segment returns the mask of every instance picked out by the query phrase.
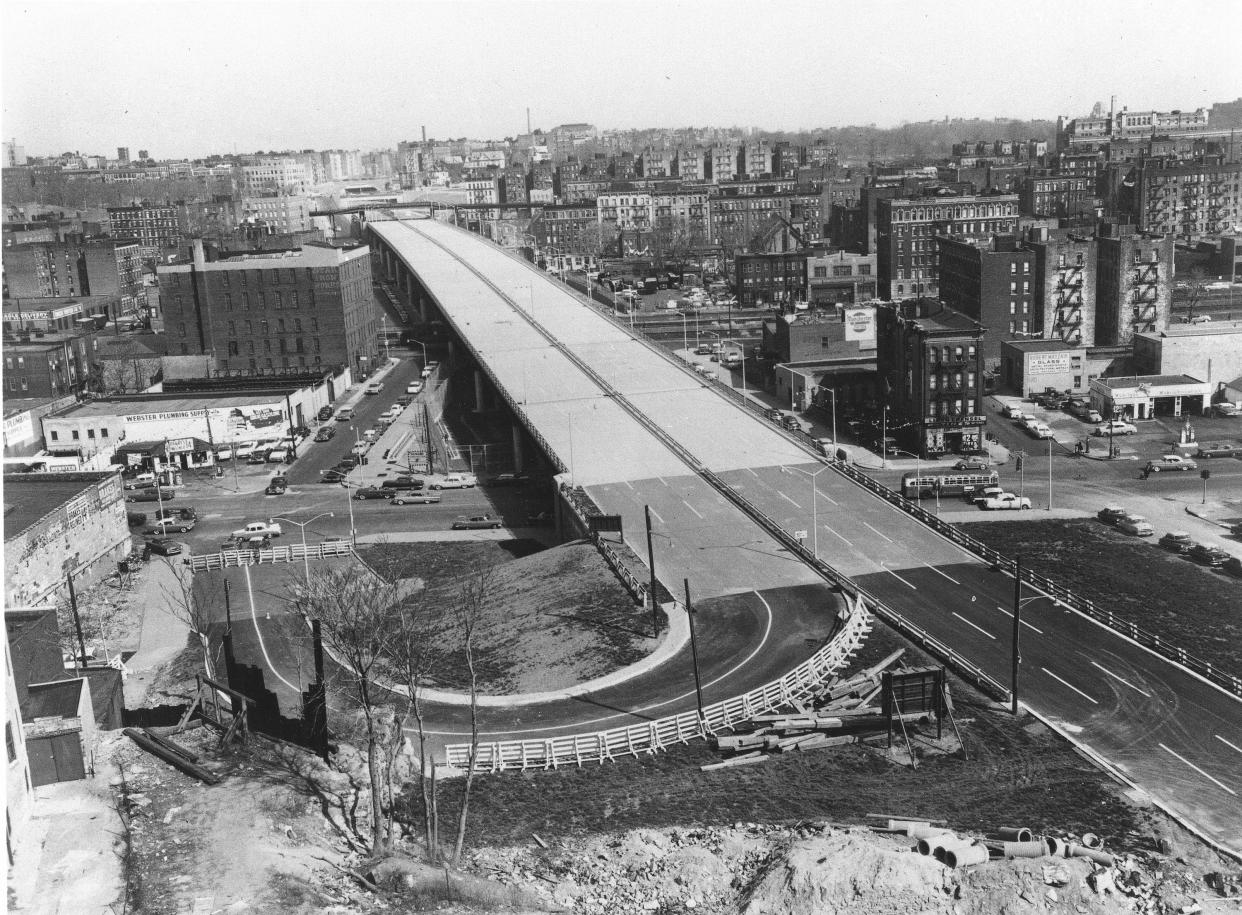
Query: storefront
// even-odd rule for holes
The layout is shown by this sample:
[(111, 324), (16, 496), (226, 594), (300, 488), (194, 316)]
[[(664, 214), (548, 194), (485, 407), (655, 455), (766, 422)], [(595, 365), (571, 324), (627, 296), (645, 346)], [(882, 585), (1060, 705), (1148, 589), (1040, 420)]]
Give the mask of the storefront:
[(1213, 385), (1187, 375), (1136, 375), (1092, 380), (1090, 388), (1091, 406), (1105, 417), (1117, 416), (1132, 419), (1149, 419), (1159, 416), (1185, 416), (1200, 415), (1208, 409)]
[[(189, 469), (213, 466), (214, 453), (209, 443), (195, 437), (184, 438), (150, 441), (128, 442), (117, 449), (117, 460), (129, 467), (139, 466), (149, 470), (180, 469)], [(176, 484), (172, 479), (165, 483)]]
[(969, 454), (982, 452), (984, 448), (984, 429), (986, 422), (986, 416), (970, 414), (959, 416), (925, 416), (921, 425), (923, 454), (928, 457), (949, 453)]

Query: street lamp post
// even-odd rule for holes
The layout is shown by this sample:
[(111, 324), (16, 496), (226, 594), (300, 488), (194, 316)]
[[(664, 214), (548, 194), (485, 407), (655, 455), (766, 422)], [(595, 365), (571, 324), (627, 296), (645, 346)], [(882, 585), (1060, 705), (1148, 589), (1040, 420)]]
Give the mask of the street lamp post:
[(916, 501), (921, 509), (921, 492), (922, 488), (921, 479), (921, 459), (919, 454), (901, 449), (893, 449), (895, 454), (906, 454), (916, 459), (916, 482), (915, 486), (916, 492)]
[(831, 394), (832, 414), (832, 441), (834, 449), (834, 459), (837, 446), (837, 432), (836, 417), (835, 394), (835, 389), (821, 387), (822, 390), (826, 390)]
[(683, 320), (683, 350), (687, 351), (688, 355), (688, 331), (687, 316), (684, 312), (678, 311), (674, 314), (680, 315)]
[(306, 530), (307, 526), (322, 517), (333, 517), (333, 512), (324, 512), (315, 516), (304, 522), (300, 522), (290, 518), (284, 517), (275, 517), (270, 520), (274, 521), (284, 521), (299, 526), (301, 533), (303, 552), (304, 569), (307, 586), (310, 582), (309, 575), (309, 565), (307, 553)]
[(417, 344), (421, 347), (423, 358), (422, 368), (426, 368), (427, 364), (427, 359), (426, 348), (425, 344), (412, 338), (409, 338), (410, 342)]
[(812, 497), (812, 531), (813, 553), (818, 561), (818, 534), (817, 511), (817, 491), (816, 476), (833, 468), (829, 466), (825, 466), (819, 470), (812, 472), (793, 467), (781, 467), (782, 472), (788, 472), (792, 471), (804, 474), (810, 478)]

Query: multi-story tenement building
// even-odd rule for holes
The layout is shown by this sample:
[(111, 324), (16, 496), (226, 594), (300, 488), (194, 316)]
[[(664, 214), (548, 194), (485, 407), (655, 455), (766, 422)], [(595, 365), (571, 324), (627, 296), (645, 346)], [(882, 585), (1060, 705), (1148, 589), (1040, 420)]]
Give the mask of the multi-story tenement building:
[(1101, 225), (1097, 236), (1096, 345), (1129, 345), (1135, 333), (1160, 331), (1169, 324), (1174, 257), (1174, 237), (1140, 234), (1132, 224), (1106, 222)]
[(1042, 175), (1022, 178), (1019, 183), (1018, 191), (1022, 215), (1037, 216), (1065, 217), (1095, 210), (1095, 180), (1085, 177), (1066, 177)]
[(80, 237), (64, 241), (14, 245), (5, 247), (3, 261), (4, 287), (6, 297), (118, 296), (122, 312), (131, 313), (136, 311), (143, 296), (141, 250), (138, 242), (108, 239), (87, 239)]
[(610, 160), (610, 166), (611, 176), (618, 181), (631, 181), (639, 177), (638, 170), (638, 159), (629, 152), (624, 152)]
[(549, 152), (553, 158), (561, 160), (577, 153), (582, 147), (587, 145), (596, 139), (598, 132), (594, 125), (586, 123), (573, 123), (555, 126), (546, 135)]
[(3, 347), (5, 395), (12, 397), (45, 397), (54, 398), (83, 392), (87, 387), (96, 349), (94, 330), (84, 331), (19, 333), (6, 337)]
[(737, 171), (739, 175), (752, 180), (773, 174), (773, 156), (772, 149), (766, 141), (751, 141), (739, 147)]
[(499, 180), (495, 178), (465, 180), (456, 184), (454, 188), (465, 191), (466, 197), (465, 204), (474, 205), (496, 204), (500, 202)]
[(653, 220), (652, 225), (657, 232), (666, 234), (670, 240), (677, 240), (694, 247), (706, 244), (710, 227), (709, 204), (707, 193), (657, 193), (651, 195)]
[(994, 236), (989, 240), (943, 236), (936, 236), (938, 255), (939, 297), (948, 307), (980, 323), (987, 332), (982, 353), (986, 365), (1000, 364), (1000, 340), (1038, 335), (1036, 299), (1035, 252), (1017, 245), (1013, 236)]
[(639, 159), (639, 169), (643, 178), (665, 178), (672, 177), (674, 173), (673, 163), (674, 155), (672, 151), (665, 149), (657, 149), (649, 147), (643, 150)]
[(707, 179), (709, 165), (707, 152), (701, 147), (696, 146), (692, 147), (682, 147), (677, 150), (675, 156), (676, 175), (684, 181), (703, 181)]
[(754, 240), (761, 237), (772, 225), (774, 217), (780, 217), (797, 235), (803, 244), (810, 245), (821, 241), (824, 235), (821, 193), (788, 193), (741, 194), (712, 197), (710, 201), (711, 244), (735, 248), (746, 248)]
[(268, 234), (284, 234), (310, 231), (315, 227), (310, 214), (315, 207), (313, 198), (301, 196), (273, 195), (242, 198), (238, 210), (240, 224), (262, 227)]
[(601, 226), (609, 225), (621, 231), (635, 230), (646, 231), (652, 228), (655, 217), (652, 195), (643, 193), (623, 192), (602, 194), (597, 199), (597, 217)]
[(602, 194), (608, 192), (612, 185), (611, 179), (584, 178), (578, 180), (566, 181), (562, 183), (560, 197), (562, 202), (566, 204), (573, 204), (587, 202), (593, 202)]
[(524, 203), (529, 201), (529, 192), (527, 188), (527, 176), (525, 168), (521, 166), (510, 166), (501, 173), (501, 186), (503, 202), (508, 203)]
[(357, 373), (369, 374), (376, 364), (378, 319), (372, 299), (370, 254), (367, 246), (341, 247), (322, 243), (306, 245), (296, 251), (243, 255), (207, 262), (198, 250), (193, 261), (158, 268), (169, 355), (214, 355), (221, 370), (231, 374), (250, 375), (347, 367)]
[(811, 304), (815, 306), (834, 304), (854, 304), (868, 301), (876, 297), (876, 256), (837, 251), (830, 254), (812, 254), (806, 258), (808, 298)]
[(1189, 240), (1227, 232), (1242, 223), (1242, 162), (1227, 163), (1218, 157), (1201, 157), (1194, 161), (1181, 161), (1171, 158), (1144, 160), (1129, 171), (1119, 194), (1119, 207), (1133, 217), (1140, 231), (1174, 235)]
[(263, 193), (285, 193), (295, 195), (306, 195), (314, 183), (314, 173), (307, 164), (294, 159), (281, 157), (261, 160), (255, 164), (243, 166), (244, 193), (248, 196), (258, 196)]
[(141, 205), (107, 208), (108, 222), (108, 234), (118, 240), (137, 240), (143, 258), (153, 258), (176, 248), (179, 242), (181, 229), (177, 206)]
[(530, 230), (541, 248), (555, 247), (568, 254), (579, 253), (597, 255), (601, 240), (601, 226), (596, 205), (592, 203), (584, 205), (576, 204), (549, 205), (542, 208), (532, 221)]
[(877, 369), (883, 380), (882, 389), (887, 390), (888, 434), (897, 438), (899, 446), (928, 458), (949, 452), (974, 453), (984, 449), (983, 331), (974, 320), (947, 309), (934, 314), (920, 314), (912, 302), (877, 306)]
[(1035, 255), (1035, 311), (1033, 328), (1041, 337), (1071, 345), (1093, 346), (1096, 342), (1096, 244), (1093, 237), (1064, 230), (1033, 228), (1028, 233), (1025, 244)]
[(767, 254), (740, 254), (734, 259), (735, 285), (740, 306), (755, 307), (770, 305), (782, 305), (791, 309), (795, 303), (807, 301), (808, 281), (806, 267), (808, 254), (796, 252)]
[(739, 151), (737, 147), (730, 145), (714, 145), (707, 152), (707, 160), (709, 167), (708, 178), (717, 183), (735, 179), (738, 174), (738, 163)]
[(1017, 231), (1018, 199), (1016, 195), (929, 197), (881, 199), (877, 201), (876, 235), (880, 298), (891, 299), (915, 296), (935, 297), (939, 290), (935, 259), (936, 254), (935, 237), (941, 235), (984, 237), (996, 234), (1013, 234)]

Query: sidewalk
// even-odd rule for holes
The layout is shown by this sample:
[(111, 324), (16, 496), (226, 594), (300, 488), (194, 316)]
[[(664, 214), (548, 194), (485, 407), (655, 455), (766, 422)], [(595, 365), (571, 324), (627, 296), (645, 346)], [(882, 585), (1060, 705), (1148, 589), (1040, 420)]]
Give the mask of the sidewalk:
[(94, 778), (48, 785), (36, 789), (30, 822), (14, 832), (15, 858), (9, 890), (10, 911), (47, 915), (111, 915), (124, 905), (124, 829), (114, 804), (110, 781), (119, 775), (110, 762), (103, 762)]
[(186, 648), (190, 626), (178, 615), (186, 612), (175, 605), (182, 593), (178, 576), (184, 574), (189, 581), (190, 574), (181, 561), (187, 554), (172, 557), (152, 557), (141, 575), (139, 586), (140, 603), (145, 607), (138, 651), (124, 663), (128, 673), (124, 680), (125, 703), (129, 709), (141, 706), (160, 669)]

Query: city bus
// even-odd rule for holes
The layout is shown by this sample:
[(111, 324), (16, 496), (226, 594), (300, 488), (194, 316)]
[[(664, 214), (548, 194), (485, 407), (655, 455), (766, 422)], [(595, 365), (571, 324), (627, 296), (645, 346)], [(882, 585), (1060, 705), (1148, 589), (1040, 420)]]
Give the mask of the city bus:
[(901, 494), (908, 498), (934, 494), (938, 491), (942, 495), (956, 495), (961, 496), (980, 491), (985, 487), (999, 485), (998, 473), (985, 471), (953, 473), (938, 473), (932, 470), (916, 472), (908, 472), (903, 475), (901, 483)]

